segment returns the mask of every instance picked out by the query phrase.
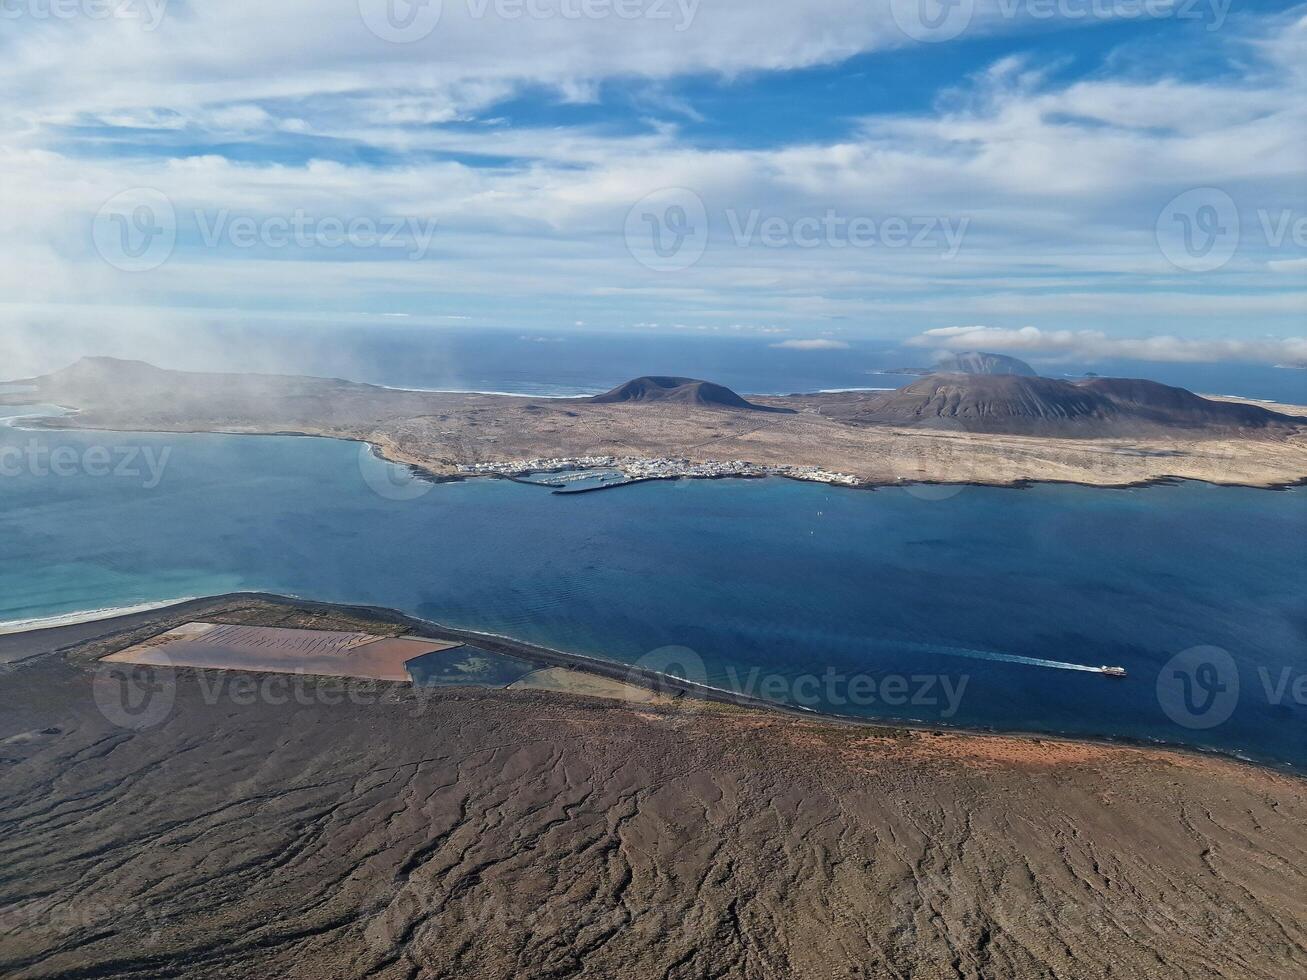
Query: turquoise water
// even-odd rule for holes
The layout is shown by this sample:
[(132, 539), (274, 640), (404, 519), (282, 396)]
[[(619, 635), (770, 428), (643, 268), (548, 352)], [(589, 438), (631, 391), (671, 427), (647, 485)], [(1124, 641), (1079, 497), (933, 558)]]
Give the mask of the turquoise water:
[[(1292, 700), (1292, 682), (1307, 671), (1307, 493), (1242, 490), (1187, 484), (1122, 492), (1049, 485), (1026, 490), (967, 488), (943, 500), (902, 490), (850, 491), (778, 480), (656, 483), (569, 497), (499, 480), (417, 487), (352, 443), (298, 438), (40, 433), (0, 427), (0, 541), (0, 620), (15, 620), (239, 589), (263, 589), (329, 600), (374, 603), (438, 621), (648, 666), (677, 663), (696, 680), (842, 713), (1003, 728), (1161, 739), (1307, 765), (1307, 707)], [(1159, 701), (1158, 677), (1172, 657), (1194, 647), (1219, 647), (1234, 660), (1240, 692), (1231, 718), (1208, 729), (1177, 724)], [(122, 458), (136, 450), (138, 475), (102, 473), (85, 463), (96, 447)], [(35, 446), (78, 461), (61, 476), (24, 462)], [(1131, 677), (1116, 681), (1074, 666), (1125, 665)], [(143, 458), (164, 459), (167, 463), (154, 487)]]

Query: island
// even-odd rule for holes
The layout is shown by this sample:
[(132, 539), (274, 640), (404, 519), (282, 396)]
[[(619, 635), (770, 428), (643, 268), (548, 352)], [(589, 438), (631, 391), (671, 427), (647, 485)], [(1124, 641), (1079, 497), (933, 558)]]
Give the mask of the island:
[(132, 652), (200, 622), (234, 634), (310, 632), (423, 650), (490, 641), (381, 610), (339, 607), (263, 595), (230, 595), (89, 623), (0, 637), (0, 813), (4, 822), (5, 875), (0, 876), (0, 971), (7, 977), (825, 977), (1146, 977), (1279, 978), (1307, 974), (1307, 785), (1296, 775), (1167, 748), (849, 722), (705, 700), (694, 693), (649, 687), (636, 672), (616, 684), (581, 662), (522, 647), (489, 651), (572, 673), (574, 682), (544, 690), (500, 676), (423, 684), (258, 668), (143, 667)]
[(898, 375), (909, 375), (926, 376), (939, 373), (956, 373), (990, 375), (1017, 375), (1033, 377), (1039, 374), (1028, 363), (1012, 356), (998, 353), (978, 351), (950, 353), (939, 358), (934, 366), (929, 368), (904, 367), (878, 373)]
[(306, 434), (366, 442), (378, 455), (439, 480), (611, 467), (627, 482), (649, 479), (779, 476), (859, 488), (924, 483), (969, 483), (1010, 487), (1046, 480), (1116, 488), (1179, 478), (1255, 487), (1284, 487), (1307, 479), (1307, 408), (1207, 397), (1151, 381), (1094, 377), (1071, 381), (1020, 374), (935, 373), (897, 390), (741, 396), (723, 386), (687, 378), (638, 378), (592, 398), (563, 398), (399, 390), (344, 380), (271, 375), (177, 372), (134, 361), (88, 357), (61, 371), (15, 383), (23, 389), (0, 396), (9, 405), (41, 401), (66, 407), (70, 414), (31, 423), (46, 426), (132, 431)]

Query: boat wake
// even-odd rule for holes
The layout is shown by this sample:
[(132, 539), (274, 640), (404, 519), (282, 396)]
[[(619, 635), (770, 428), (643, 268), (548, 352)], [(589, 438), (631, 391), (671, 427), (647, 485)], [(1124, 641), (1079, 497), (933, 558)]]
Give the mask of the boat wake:
[(1037, 658), (999, 652), (921, 643), (907, 643), (906, 645), (927, 653), (936, 653), (973, 659), (1021, 664), (1038, 667), (1067, 670), (1100, 673), (1102, 668), (1095, 666)]

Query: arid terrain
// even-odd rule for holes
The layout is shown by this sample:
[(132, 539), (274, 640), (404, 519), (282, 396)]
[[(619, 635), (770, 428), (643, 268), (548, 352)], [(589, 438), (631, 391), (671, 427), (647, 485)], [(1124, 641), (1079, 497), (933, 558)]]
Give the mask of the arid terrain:
[[(681, 699), (644, 704), (528, 690), (446, 689), (427, 692), (369, 681), (342, 698), (340, 684), (304, 679), (289, 700), (272, 697), (267, 675), (179, 670), (160, 688), (168, 709), (135, 728), (108, 721), (106, 677), (94, 659), (174, 622), (179, 613), (163, 612), (0, 639), (8, 662), (0, 689), (0, 855), (0, 974), (11, 977), (541, 977), (1288, 978), (1307, 973), (1307, 783), (1268, 770), (1195, 755), (1076, 742), (844, 725)], [(208, 620), (396, 633), (397, 624), (366, 615), (243, 600), (202, 609)]]
[[(1175, 477), (1249, 486), (1281, 486), (1307, 478), (1307, 407), (1237, 404), (1241, 411), (1279, 410), (1287, 420), (1245, 429), (1225, 424), (1155, 425), (1092, 415), (1084, 422), (1050, 418), (1052, 435), (986, 431), (981, 418), (935, 416), (922, 425), (894, 415), (913, 400), (908, 388), (891, 401), (877, 392), (749, 397), (753, 405), (790, 411), (761, 411), (699, 401), (668, 399), (609, 401), (401, 391), (337, 380), (274, 376), (193, 374), (160, 370), (139, 362), (87, 359), (67, 370), (34, 381), (36, 397), (77, 410), (76, 416), (50, 421), (51, 425), (122, 430), (305, 433), (369, 442), (386, 457), (441, 477), (456, 476), (460, 465), (594, 455), (683, 458), (696, 462), (733, 460), (811, 466), (852, 476), (869, 486), (923, 481), (1009, 485), (1030, 481), (1056, 481), (1115, 487)], [(917, 385), (935, 386), (919, 401), (937, 403), (938, 380), (928, 377)], [(1026, 384), (1036, 379), (1011, 377), (997, 381)], [(1205, 412), (1231, 401), (1204, 401)], [(1092, 395), (1105, 404), (1115, 393)], [(11, 404), (33, 395), (8, 395)]]

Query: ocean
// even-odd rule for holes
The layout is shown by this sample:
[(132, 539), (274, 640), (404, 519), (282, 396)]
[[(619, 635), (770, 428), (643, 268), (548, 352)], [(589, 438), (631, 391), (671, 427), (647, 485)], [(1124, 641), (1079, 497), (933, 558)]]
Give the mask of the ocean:
[[(422, 484), (354, 444), (312, 438), (38, 432), (0, 426), (0, 623), (243, 589), (392, 607), (420, 617), (672, 672), (817, 711), (950, 725), (1165, 741), (1298, 766), (1307, 765), (1307, 706), (1293, 696), (1307, 687), (1307, 490), (1264, 491), (1185, 484), (1122, 491), (1073, 487), (847, 490), (780, 480), (653, 483), (566, 498), (506, 481)], [(1100, 665), (1122, 665), (1130, 674), (1122, 681), (1095, 672)]]
[[(640, 375), (686, 376), (717, 382), (743, 393), (780, 394), (847, 388), (894, 388), (916, 380), (911, 376), (883, 374), (896, 368), (930, 366), (931, 351), (903, 347), (897, 341), (825, 338), (848, 346), (823, 350), (799, 350), (776, 346), (786, 337), (705, 333), (678, 330), (538, 334), (526, 331), (396, 326), (389, 322), (371, 327), (180, 327), (166, 333), (48, 327), (37, 333), (0, 339), (0, 362), (11, 376), (30, 376), (62, 368), (80, 356), (105, 355), (146, 360), (162, 367), (190, 370), (254, 371), (336, 377), (396, 387), (507, 392), (536, 396), (596, 394)], [(1142, 377), (1207, 392), (1307, 405), (1307, 371), (1241, 364), (1186, 364), (1106, 361), (1034, 361), (1036, 368), (1050, 377), (1083, 377), (1086, 371), (1108, 376)]]

